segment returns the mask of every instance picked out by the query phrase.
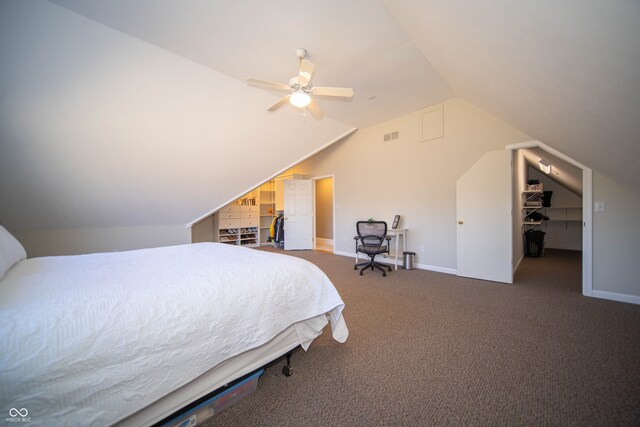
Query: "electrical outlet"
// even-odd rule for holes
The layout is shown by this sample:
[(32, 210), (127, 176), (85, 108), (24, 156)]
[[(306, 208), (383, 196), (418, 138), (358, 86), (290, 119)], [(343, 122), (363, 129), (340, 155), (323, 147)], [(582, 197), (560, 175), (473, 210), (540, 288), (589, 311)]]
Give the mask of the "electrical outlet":
[(424, 245), (420, 245), (420, 252), (423, 253), (425, 252), (425, 247)]
[(605, 210), (605, 202), (600, 201), (596, 201), (595, 204), (595, 212), (604, 212)]

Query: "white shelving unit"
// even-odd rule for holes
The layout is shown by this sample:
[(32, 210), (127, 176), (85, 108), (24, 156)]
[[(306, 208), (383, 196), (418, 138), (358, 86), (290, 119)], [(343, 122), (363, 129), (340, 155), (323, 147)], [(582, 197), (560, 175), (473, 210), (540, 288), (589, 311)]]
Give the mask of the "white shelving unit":
[(551, 248), (577, 251), (582, 250), (582, 232), (583, 228), (582, 207), (570, 206), (553, 206), (545, 207), (542, 212), (550, 219), (543, 223), (543, 229), (546, 233), (546, 247)]
[(216, 216), (217, 241), (221, 243), (238, 245), (242, 246), (257, 247), (260, 243), (260, 194), (258, 190), (254, 190), (220, 209)]
[(259, 187), (260, 195), (260, 245), (271, 245), (268, 240), (271, 224), (276, 215), (275, 204), (275, 182), (271, 180)]
[(543, 209), (543, 197), (544, 193), (541, 184), (527, 186), (526, 190), (522, 192), (522, 220), (524, 252), (526, 256), (540, 257), (544, 255), (544, 233), (540, 234), (539, 230), (533, 230), (542, 224), (544, 220), (531, 220), (530, 215)]
[(544, 207), (544, 214), (549, 217), (549, 221), (582, 222), (582, 207), (569, 206), (561, 207), (563, 206)]
[(542, 224), (542, 220), (536, 221), (532, 221), (527, 217), (532, 213), (538, 211), (542, 209), (542, 202), (541, 198), (544, 192), (540, 189), (541, 190), (527, 190), (522, 192), (522, 224), (525, 231), (529, 229), (533, 228)]
[(582, 202), (582, 197), (572, 192), (567, 188), (547, 175), (533, 168), (529, 168), (527, 179), (538, 180), (544, 191), (543, 201), (546, 196), (549, 202), (548, 206), (544, 206), (538, 211), (548, 218), (539, 227), (527, 226), (531, 229), (538, 229), (545, 232), (545, 248), (567, 250), (582, 250), (583, 219)]

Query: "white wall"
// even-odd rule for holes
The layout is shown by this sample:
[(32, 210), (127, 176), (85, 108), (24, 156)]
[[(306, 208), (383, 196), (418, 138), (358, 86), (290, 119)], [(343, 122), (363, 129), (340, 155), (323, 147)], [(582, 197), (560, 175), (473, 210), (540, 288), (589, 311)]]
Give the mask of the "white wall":
[(600, 174), (593, 173), (593, 202), (605, 202), (605, 212), (593, 212), (593, 290), (594, 296), (602, 296), (611, 298), (624, 299), (618, 297), (626, 295), (636, 298), (626, 299), (640, 304), (640, 263), (638, 259), (640, 252), (640, 228), (637, 224), (640, 211), (640, 193), (620, 185)]
[(498, 1), (493, 0), (449, 1), (385, 0), (385, 5), (431, 63), (458, 96), (583, 164), (630, 188), (640, 188), (640, 175), (638, 171), (640, 118), (640, 50), (637, 45), (640, 38), (640, 2), (636, 0), (610, 2), (599, 0)]
[[(0, 198), (0, 222), (15, 234), (28, 235), (32, 254), (59, 254), (47, 241), (50, 230), (71, 230), (72, 235), (85, 234), (84, 242), (73, 248), (74, 237), (61, 250), (74, 253), (93, 246), (89, 243), (106, 228), (125, 229), (153, 224), (170, 230), (177, 224), (186, 224), (307, 155), (350, 128), (329, 118), (317, 121), (286, 108), (271, 115), (265, 109), (278, 98), (228, 76), (127, 35), (48, 2), (7, 0), (0, 2)], [(153, 235), (137, 234), (139, 248), (156, 244)], [(129, 246), (129, 237), (115, 242), (104, 250)]]
[[(358, 131), (353, 135), (295, 167), (291, 170), (311, 176), (335, 175), (336, 224), (335, 251), (346, 253), (352, 252), (355, 220), (372, 217), (391, 221), (395, 213), (403, 216), (403, 224), (409, 228), (409, 250), (417, 251), (417, 263), (443, 269), (456, 269), (456, 227), (455, 182), (470, 166), (486, 152), (502, 148), (506, 145), (529, 140), (527, 136), (460, 99), (444, 103), (444, 138), (425, 143), (420, 142), (420, 117), (423, 110)], [(593, 200), (606, 202), (605, 212), (593, 212), (593, 296), (640, 303), (640, 264), (636, 259), (640, 249), (640, 228), (634, 225), (640, 209), (640, 194), (600, 174), (593, 172)], [(514, 195), (519, 195), (526, 178), (527, 163), (521, 159), (516, 159)], [(392, 142), (382, 143), (382, 134), (399, 129), (400, 138)], [(518, 261), (518, 251), (522, 252), (522, 237), (514, 233), (514, 262)], [(519, 230), (519, 205), (514, 220)], [(421, 245), (425, 245), (425, 253), (418, 251)], [(478, 182), (478, 191), (482, 191), (482, 183)], [(372, 179), (372, 169), (376, 177)]]
[[(444, 102), (444, 137), (427, 142), (421, 142), (422, 124), (422, 110), (358, 131), (347, 139), (334, 145), (291, 170), (311, 176), (335, 175), (336, 224), (334, 240), (335, 250), (339, 252), (353, 252), (353, 238), (356, 220), (373, 218), (391, 222), (395, 214), (402, 215), (402, 226), (409, 228), (408, 236), (409, 250), (417, 252), (416, 263), (443, 269), (456, 269), (456, 180), (486, 152), (503, 148), (508, 144), (530, 140), (528, 136), (512, 128), (460, 99)], [(399, 130), (399, 139), (383, 143), (383, 134)], [(482, 182), (478, 182), (478, 191), (482, 191)], [(422, 245), (425, 249), (424, 253), (419, 252)]]
[(157, 247), (191, 243), (191, 231), (185, 228), (184, 223), (170, 226), (142, 226), (124, 227), (57, 229), (41, 230), (20, 230), (13, 233), (16, 238), (22, 243), (26, 250), (29, 258), (52, 255), (70, 255), (139, 249), (145, 247)]

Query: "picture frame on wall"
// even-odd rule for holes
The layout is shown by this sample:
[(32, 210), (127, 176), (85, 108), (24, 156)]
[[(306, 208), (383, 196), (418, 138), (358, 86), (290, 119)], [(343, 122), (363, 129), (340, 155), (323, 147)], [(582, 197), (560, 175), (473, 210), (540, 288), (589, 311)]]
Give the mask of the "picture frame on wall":
[(400, 215), (395, 215), (392, 225), (391, 229), (397, 229), (399, 225), (400, 217)]

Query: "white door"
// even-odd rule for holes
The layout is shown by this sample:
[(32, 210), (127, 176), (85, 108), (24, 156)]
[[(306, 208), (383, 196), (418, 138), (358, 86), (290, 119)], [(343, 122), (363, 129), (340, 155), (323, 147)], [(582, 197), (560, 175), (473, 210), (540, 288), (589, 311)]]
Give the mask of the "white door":
[(284, 219), (285, 217), (284, 230), (285, 250), (292, 250), (313, 249), (313, 219), (312, 203), (313, 199), (312, 184), (312, 180), (288, 180), (284, 182)]
[(509, 150), (500, 150), (487, 153), (466, 172), (456, 183), (457, 215), (457, 275), (467, 277), (508, 283), (512, 283), (512, 262), (511, 173)]

